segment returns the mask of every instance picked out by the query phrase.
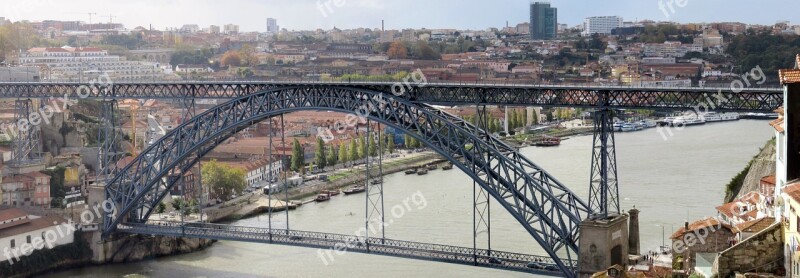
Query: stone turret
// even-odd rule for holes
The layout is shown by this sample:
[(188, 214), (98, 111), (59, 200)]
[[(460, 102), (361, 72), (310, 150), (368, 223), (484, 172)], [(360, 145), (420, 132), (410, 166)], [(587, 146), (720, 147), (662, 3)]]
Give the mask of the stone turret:
[(630, 255), (639, 255), (640, 253), (639, 223), (638, 219), (638, 215), (640, 211), (634, 207), (628, 211), (629, 217), (629, 235), (628, 242), (629, 248), (628, 250)]

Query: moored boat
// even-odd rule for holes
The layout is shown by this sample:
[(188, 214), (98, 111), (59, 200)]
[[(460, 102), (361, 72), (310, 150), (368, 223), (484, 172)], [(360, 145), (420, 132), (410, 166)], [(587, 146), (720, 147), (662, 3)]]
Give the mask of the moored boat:
[(315, 199), (316, 202), (324, 202), (330, 200), (330, 195), (327, 193), (319, 193)]
[(405, 171), (405, 174), (408, 175), (415, 174), (417, 173), (417, 169), (415, 167), (414, 169), (410, 169)]
[(326, 193), (330, 196), (335, 196), (340, 194), (340, 191), (338, 190), (322, 190), (321, 193)]
[(552, 146), (556, 146), (560, 145), (561, 139), (557, 137), (549, 136), (544, 136), (532, 145), (536, 146), (545, 147)]
[(442, 170), (449, 170), (453, 169), (453, 165), (452, 163), (448, 163), (448, 164), (442, 167)]
[(357, 186), (350, 188), (343, 191), (344, 194), (347, 195), (363, 192), (367, 191), (365, 190), (367, 189), (363, 186)]
[(428, 170), (426, 169), (421, 169), (417, 171), (417, 175), (426, 175), (428, 172)]
[(427, 170), (432, 171), (432, 170), (436, 170), (438, 167), (438, 165), (437, 164), (433, 164), (433, 163), (426, 166)]

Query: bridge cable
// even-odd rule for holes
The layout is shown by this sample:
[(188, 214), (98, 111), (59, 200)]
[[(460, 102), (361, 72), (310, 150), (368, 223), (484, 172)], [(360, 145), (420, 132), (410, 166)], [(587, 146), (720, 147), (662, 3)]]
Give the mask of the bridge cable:
[(367, 119), (366, 133), (361, 143), (366, 147), (361, 148), (365, 157), (366, 161), (365, 166), (365, 186), (366, 190), (365, 203), (365, 242), (368, 254), (370, 250), (369, 242), (370, 232), (370, 216), (372, 211), (370, 209), (370, 193), (371, 195), (370, 188), (371, 179), (370, 171), (369, 146), (368, 137), (369, 139), (371, 121)]
[(272, 215), (273, 211), (272, 196), (273, 186), (272, 182), (273, 178), (273, 155), (272, 151), (273, 147), (273, 134), (274, 130), (273, 121), (270, 117), (269, 122), (269, 140), (268, 157), (269, 165), (267, 181), (268, 205), (268, 227), (269, 241), (272, 242)]
[[(283, 180), (282, 182), (284, 186), (285, 198), (284, 203), (284, 207), (286, 219), (286, 233), (288, 236), (289, 232), (289, 212), (288, 201), (289, 203), (288, 196), (289, 186), (287, 182), (287, 178), (286, 175), (283, 175)], [(284, 147), (284, 154), (285, 152), (285, 128), (284, 115), (282, 114), (280, 115), (281, 123), (281, 136), (282, 144)], [(302, 173), (302, 168), (301, 171)]]

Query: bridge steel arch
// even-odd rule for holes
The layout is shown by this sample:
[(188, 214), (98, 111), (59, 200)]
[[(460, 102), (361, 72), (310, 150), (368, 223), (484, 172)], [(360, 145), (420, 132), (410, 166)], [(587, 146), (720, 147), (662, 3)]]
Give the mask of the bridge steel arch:
[(107, 238), (123, 223), (145, 223), (156, 206), (176, 183), (175, 174), (191, 169), (203, 156), (236, 133), (265, 119), (287, 113), (304, 110), (321, 110), (349, 113), (356, 112), (368, 118), (404, 131), (427, 145), (450, 161), (479, 184), (526, 229), (568, 277), (577, 276), (579, 223), (590, 214), (588, 205), (573, 192), (516, 150), (495, 138), (487, 142), (474, 133), (474, 126), (454, 116), (424, 105), (418, 105), (398, 97), (364, 89), (341, 87), (288, 87), (264, 91), (235, 99), (215, 107), (184, 123), (150, 146), (105, 185), (106, 198), (118, 208), (110, 215), (105, 215), (103, 236)]

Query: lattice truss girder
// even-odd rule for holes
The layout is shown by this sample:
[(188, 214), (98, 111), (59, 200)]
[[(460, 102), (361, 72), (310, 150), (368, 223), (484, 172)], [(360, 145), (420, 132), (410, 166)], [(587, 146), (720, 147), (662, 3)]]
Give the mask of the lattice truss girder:
[[(174, 182), (162, 178), (175, 170), (185, 171), (222, 141), (252, 124), (279, 114), (302, 110), (324, 110), (344, 112), (359, 111), (368, 106), (371, 119), (397, 128), (424, 142), (470, 176), (518, 220), (550, 256), (554, 258), (563, 269), (576, 269), (573, 260), (577, 258), (578, 248), (577, 244), (579, 223), (588, 213), (588, 206), (576, 195), (514, 149), (493, 137), (488, 143), (474, 134), (474, 127), (449, 115), (387, 95), (376, 99), (377, 93), (369, 91), (335, 87), (300, 87), (264, 92), (237, 99), (208, 110), (180, 126), (152, 145), (107, 184), (106, 193), (121, 209), (113, 221), (105, 221), (104, 235), (108, 236), (121, 221), (140, 223), (145, 221)], [(487, 183), (479, 175), (481, 171), (486, 175)], [(471, 170), (474, 163), (480, 172)], [(456, 158), (464, 159), (464, 163), (459, 162)]]
[[(680, 89), (660, 88), (608, 87), (554, 86), (482, 84), (411, 84), (402, 97), (410, 101), (449, 105), (473, 105), (477, 103), (491, 105), (563, 107), (595, 107), (604, 94), (609, 94), (611, 108), (678, 110), (689, 110), (699, 105), (713, 106), (708, 109), (719, 111), (762, 112), (771, 112), (783, 104), (782, 90), (775, 88), (750, 88), (739, 91), (730, 89), (700, 88)], [(363, 83), (359, 82), (345, 83), (272, 82), (189, 82), (115, 83), (105, 86), (82, 83), (0, 83), (0, 98), (61, 98), (66, 95), (73, 99), (84, 97), (99, 99), (166, 99), (201, 98), (233, 99), (272, 89), (302, 87), (308, 88), (345, 86), (390, 94), (395, 83)]]
[(20, 166), (42, 162), (42, 143), (40, 137), (41, 132), (40, 125), (34, 122), (35, 120), (32, 114), (36, 113), (33, 100), (29, 99), (19, 99), (15, 101), (14, 114), (14, 123), (16, 128), (13, 140), (13, 159), (10, 164)]

